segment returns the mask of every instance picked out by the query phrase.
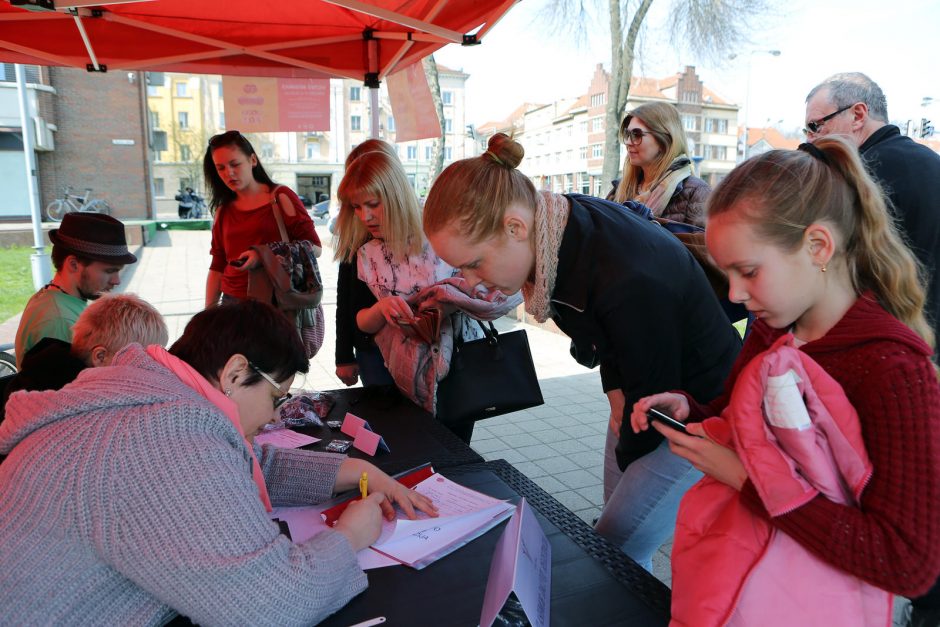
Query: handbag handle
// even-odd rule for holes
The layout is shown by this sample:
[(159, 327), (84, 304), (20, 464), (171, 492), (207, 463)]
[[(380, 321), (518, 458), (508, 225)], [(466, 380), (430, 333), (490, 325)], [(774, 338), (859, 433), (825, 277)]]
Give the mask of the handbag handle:
[[(474, 319), (479, 325), (483, 332), (486, 339), (491, 346), (497, 346), (499, 333), (492, 321), (488, 321), (488, 327), (480, 319)], [(463, 333), (455, 333), (454, 342), (455, 350), (459, 350), (459, 348), (464, 342)]]
[(278, 197), (278, 190), (283, 186), (277, 185), (272, 192), (272, 211), (274, 215), (282, 241), (289, 244), (289, 239), (283, 218), (281, 214), (283, 210), (280, 207)]

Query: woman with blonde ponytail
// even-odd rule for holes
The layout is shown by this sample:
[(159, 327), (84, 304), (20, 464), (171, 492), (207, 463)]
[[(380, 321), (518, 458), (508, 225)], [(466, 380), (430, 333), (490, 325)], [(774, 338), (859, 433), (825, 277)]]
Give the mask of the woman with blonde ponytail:
[[(646, 410), (655, 405), (688, 423), (688, 435), (653, 425), (670, 440), (673, 451), (707, 474), (706, 481), (728, 486), (754, 515), (838, 572), (898, 595), (916, 596), (928, 590), (940, 573), (940, 387), (932, 361), (933, 334), (924, 317), (924, 287), (915, 258), (900, 238), (887, 211), (882, 192), (866, 172), (854, 147), (841, 138), (831, 136), (791, 151), (770, 151), (741, 164), (716, 188), (709, 200), (707, 242), (712, 258), (728, 273), (731, 300), (745, 304), (757, 319), (727, 382), (724, 394), (706, 406), (684, 394), (660, 393), (637, 402), (630, 419), (637, 432), (648, 429)], [(860, 433), (872, 470), (855, 503), (839, 503), (819, 493), (768, 515), (770, 493), (749, 460), (754, 447), (738, 449), (742, 410), (738, 401), (754, 383), (752, 361), (759, 364), (779, 346), (794, 347), (832, 378), (857, 414), (856, 433)], [(676, 557), (682, 545), (678, 531), (674, 559), (674, 608), (695, 592), (683, 584), (698, 576), (677, 570)], [(696, 485), (683, 502), (677, 524), (680, 529), (708, 526), (710, 520), (690, 520)], [(736, 436), (723, 447), (714, 424), (720, 414)], [(836, 594), (818, 606), (837, 607)], [(798, 598), (796, 581), (786, 592)], [(765, 405), (763, 410), (773, 424), (773, 411)], [(703, 572), (713, 573), (708, 564), (696, 565)], [(791, 625), (802, 622), (788, 614)]]

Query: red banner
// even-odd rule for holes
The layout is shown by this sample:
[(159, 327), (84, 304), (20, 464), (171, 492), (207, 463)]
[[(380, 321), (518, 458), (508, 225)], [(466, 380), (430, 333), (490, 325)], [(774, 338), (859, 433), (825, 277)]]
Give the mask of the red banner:
[(234, 128), (243, 132), (308, 131), (330, 131), (329, 79), (298, 79), (224, 76), (222, 80), (227, 128)]
[(403, 70), (387, 77), (387, 85), (390, 102), (395, 122), (396, 142), (400, 142), (441, 137), (441, 125), (435, 108), (422, 63), (416, 63)]

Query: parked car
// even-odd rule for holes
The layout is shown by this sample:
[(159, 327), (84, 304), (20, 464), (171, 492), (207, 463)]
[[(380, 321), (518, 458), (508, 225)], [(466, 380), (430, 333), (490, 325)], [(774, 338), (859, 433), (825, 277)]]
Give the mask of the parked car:
[(304, 195), (300, 194), (298, 194), (298, 196), (304, 206), (309, 209), (309, 208), (313, 206), (313, 203), (311, 199)]
[(324, 200), (312, 206), (309, 210), (310, 214), (315, 218), (322, 218), (328, 215), (330, 210), (330, 200)]

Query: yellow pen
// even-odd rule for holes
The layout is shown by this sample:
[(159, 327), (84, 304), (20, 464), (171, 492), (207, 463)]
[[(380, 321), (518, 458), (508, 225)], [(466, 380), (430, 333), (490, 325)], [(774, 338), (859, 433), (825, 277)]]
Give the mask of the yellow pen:
[(359, 481), (359, 487), (361, 494), (361, 499), (366, 499), (368, 495), (368, 477), (366, 472), (363, 472)]

